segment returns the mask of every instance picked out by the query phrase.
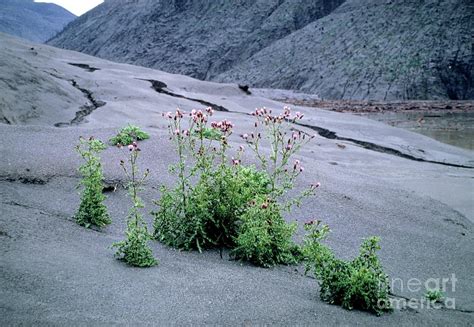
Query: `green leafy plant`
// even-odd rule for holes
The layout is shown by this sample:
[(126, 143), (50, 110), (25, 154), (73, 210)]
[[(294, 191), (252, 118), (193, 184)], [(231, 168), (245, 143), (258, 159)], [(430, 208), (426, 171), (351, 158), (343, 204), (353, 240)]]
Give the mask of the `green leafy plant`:
[(245, 211), (240, 217), (241, 223), (236, 240), (236, 245), (232, 252), (237, 259), (242, 259), (263, 267), (268, 267), (279, 264), (288, 264), (297, 263), (298, 246), (292, 242), (292, 237), (297, 227), (297, 223), (288, 224), (281, 215), (281, 209), (278, 203), (272, 201), (268, 198), (262, 197), (258, 197)]
[[(285, 107), (283, 113), (276, 115), (270, 110), (263, 108), (255, 110), (252, 114), (256, 118), (255, 129), (251, 134), (242, 135), (248, 146), (255, 154), (260, 163), (262, 169), (268, 177), (268, 190), (263, 196), (257, 197), (241, 216), (241, 223), (237, 232), (236, 247), (232, 252), (236, 257), (252, 262), (257, 265), (266, 267), (278, 264), (289, 264), (298, 262), (299, 249), (292, 239), (296, 229), (296, 224), (288, 224), (283, 217), (284, 212), (290, 213), (293, 206), (300, 206), (303, 198), (313, 195), (319, 183), (314, 184), (295, 197), (288, 197), (287, 192), (293, 188), (295, 180), (304, 170), (299, 159), (291, 162), (291, 157), (299, 151), (308, 142), (313, 138), (299, 131), (291, 131), (290, 123), (303, 118), (302, 114), (298, 112), (293, 116), (289, 108)], [(261, 148), (265, 141), (270, 147), (270, 155), (265, 155)]]
[(389, 301), (389, 284), (388, 277), (384, 272), (375, 251), (380, 249), (378, 237), (372, 237), (365, 239), (361, 246), (359, 256), (349, 262), (336, 258), (331, 249), (320, 242), (326, 238), (330, 228), (317, 221), (305, 224), (305, 230), (309, 232), (305, 239), (302, 249), (303, 256), (306, 264), (306, 272), (312, 271), (320, 285), (320, 295), (321, 299), (332, 304), (340, 305), (347, 309), (358, 309), (373, 312), (378, 315), (390, 310)]
[[(232, 253), (237, 258), (247, 260), (262, 266), (294, 262), (296, 258), (290, 258), (289, 248), (297, 248), (292, 241), (295, 228), (283, 219), (282, 211), (289, 211), (293, 205), (299, 205), (302, 198), (313, 194), (317, 185), (313, 185), (299, 196), (280, 203), (287, 190), (292, 189), (294, 180), (304, 171), (299, 160), (289, 163), (290, 157), (294, 154), (311, 138), (300, 132), (295, 132), (286, 136), (287, 120), (294, 121), (303, 117), (300, 113), (293, 117), (287, 107), (282, 114), (275, 116), (265, 109), (259, 109), (254, 114), (257, 119), (254, 127), (264, 126), (263, 135), (267, 135), (273, 152), (268, 159), (260, 151), (262, 135), (258, 130), (250, 135), (241, 135), (260, 160), (260, 167), (242, 165), (241, 159), (245, 146), (240, 146), (234, 157), (228, 158), (229, 145), (228, 140), (233, 132), (233, 124), (226, 120), (208, 123), (208, 119), (213, 115), (212, 108), (205, 110), (194, 110), (188, 115), (180, 110), (164, 114), (169, 122), (169, 133), (178, 155), (178, 162), (169, 169), (177, 175), (177, 184), (172, 188), (161, 186), (161, 197), (156, 203), (159, 208), (154, 213), (154, 236), (165, 244), (182, 249), (202, 249), (216, 247), (235, 249)], [(270, 210), (263, 212), (267, 220), (262, 220), (259, 216), (262, 212), (256, 211), (253, 204), (267, 198), (269, 203), (273, 203)], [(270, 242), (268, 252), (264, 255), (256, 254), (263, 252), (262, 248), (254, 248), (248, 240), (262, 236), (262, 244)], [(259, 233), (253, 226), (260, 223)]]
[[(230, 162), (225, 154), (228, 148), (227, 139), (231, 135), (233, 126), (229, 121), (214, 122), (208, 127), (208, 119), (214, 112), (209, 108), (204, 111), (198, 110), (192, 111), (186, 120), (184, 112), (177, 110), (174, 114), (168, 113), (170, 137), (176, 147), (179, 161), (169, 169), (178, 176), (178, 182), (174, 188), (161, 187), (161, 199), (155, 202), (160, 208), (154, 213), (155, 217), (154, 225), (156, 238), (167, 245), (187, 250), (196, 249), (200, 251), (205, 248), (233, 246), (238, 216), (251, 199), (259, 192), (267, 192), (268, 178), (253, 167), (243, 167), (239, 165), (241, 150)], [(191, 184), (192, 179), (197, 182)]]
[(221, 139), (222, 135), (222, 134), (220, 131), (213, 128), (205, 127), (202, 132), (205, 139), (214, 140), (216, 140), (217, 141)]
[(138, 195), (138, 193), (142, 187), (149, 173), (148, 169), (141, 177), (138, 168), (137, 161), (140, 150), (135, 141), (128, 148), (130, 152), (128, 161), (128, 165), (123, 161), (121, 161), (121, 166), (129, 181), (128, 186), (129, 194), (133, 201), (133, 205), (129, 213), (127, 220), (126, 240), (113, 244), (113, 247), (117, 247), (116, 257), (124, 261), (130, 265), (138, 267), (151, 267), (158, 263), (154, 257), (151, 249), (148, 245), (148, 241), (152, 238), (148, 231), (147, 226), (139, 210), (144, 207), (143, 203)]
[(119, 131), (117, 135), (110, 139), (110, 142), (114, 145), (119, 145), (126, 146), (132, 144), (132, 142), (137, 141), (148, 139), (150, 137), (149, 134), (143, 131), (137, 126), (129, 124), (124, 127)]
[[(201, 249), (208, 246), (212, 242), (206, 234), (206, 225), (211, 216), (207, 209), (210, 205), (200, 200), (204, 194), (196, 191), (189, 181), (200, 171), (209, 171), (213, 158), (208, 155), (212, 140), (207, 141), (204, 135), (207, 122), (207, 117), (212, 115), (212, 108), (204, 112), (195, 110), (186, 122), (184, 118), (186, 114), (178, 108), (175, 113), (168, 112), (166, 116), (169, 122), (168, 126), (170, 137), (175, 146), (178, 156), (178, 162), (170, 167), (170, 171), (178, 176), (178, 182), (174, 188), (161, 187), (161, 198), (155, 202), (160, 209), (152, 213), (155, 215), (154, 226), (154, 237), (167, 245), (182, 249)], [(188, 162), (188, 156), (194, 156), (194, 165)], [(202, 182), (201, 189), (206, 186)]]
[(220, 247), (232, 248), (235, 244), (240, 217), (248, 204), (256, 195), (267, 192), (268, 178), (264, 173), (258, 171), (253, 167), (232, 166), (232, 167), (224, 166), (211, 174), (202, 176), (198, 183), (187, 193), (187, 205), (183, 206), (181, 190), (162, 187), (161, 191), (162, 195), (158, 202), (159, 210), (155, 212), (154, 226), (155, 230), (155, 238), (168, 245), (186, 250), (195, 249), (201, 250), (205, 248)]
[(425, 294), (425, 298), (430, 301), (433, 302), (441, 302), (444, 297), (444, 293), (440, 290), (430, 290)]
[(78, 224), (87, 228), (93, 225), (99, 227), (103, 227), (111, 223), (111, 220), (104, 202), (106, 198), (103, 192), (103, 174), (99, 154), (102, 151), (106, 148), (105, 144), (99, 140), (93, 138), (85, 139), (81, 137), (79, 143), (75, 148), (85, 162), (80, 166), (79, 171), (83, 177), (80, 183), (82, 187), (81, 196), (81, 203), (75, 215), (75, 219)]
[[(306, 144), (314, 137), (300, 131), (292, 130), (290, 123), (303, 119), (303, 114), (297, 112), (293, 115), (289, 107), (285, 107), (283, 112), (279, 114), (273, 114), (271, 110), (264, 108), (256, 109), (252, 114), (256, 119), (254, 132), (247, 134), (240, 135), (248, 146), (255, 154), (260, 163), (263, 170), (267, 172), (270, 177), (270, 195), (275, 200), (281, 200), (288, 190), (293, 189), (295, 180), (305, 170), (299, 159), (291, 162), (291, 158)], [(290, 209), (294, 204), (299, 205), (302, 197), (297, 197), (287, 202), (283, 207)], [(262, 149), (262, 144), (265, 143), (270, 147), (270, 155), (265, 155)], [(312, 194), (315, 189), (313, 184), (309, 189), (303, 192), (304, 196), (308, 196)]]

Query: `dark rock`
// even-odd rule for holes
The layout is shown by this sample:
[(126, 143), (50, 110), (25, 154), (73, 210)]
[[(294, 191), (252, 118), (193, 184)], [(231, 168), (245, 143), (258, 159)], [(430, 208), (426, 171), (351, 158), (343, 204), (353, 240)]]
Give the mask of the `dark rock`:
[(251, 95), (252, 94), (250, 90), (249, 91), (249, 86), (247, 85), (242, 85), (240, 84), (238, 85), (239, 89), (240, 89), (245, 93), (249, 95)]

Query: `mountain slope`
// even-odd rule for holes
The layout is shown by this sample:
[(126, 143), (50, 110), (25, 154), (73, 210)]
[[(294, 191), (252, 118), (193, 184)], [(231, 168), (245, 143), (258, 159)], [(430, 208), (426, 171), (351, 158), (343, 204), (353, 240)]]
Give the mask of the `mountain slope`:
[(51, 40), (50, 44), (87, 53), (108, 59), (151, 67), (204, 79), (222, 81), (237, 81), (255, 86), (297, 89), (320, 94), (323, 98), (346, 99), (474, 99), (473, 82), (473, 51), (471, 40), (473, 29), (473, 6), (469, 0), (384, 1), (376, 0), (331, 0), (303, 1), (267, 0), (230, 2), (225, 0), (211, 1), (184, 0), (162, 1), (141, 0), (124, 2), (109, 0), (69, 25), (64, 31)]
[(217, 79), (221, 81), (251, 81), (256, 85), (281, 88), (293, 88), (316, 93), (328, 98), (341, 99), (380, 99), (384, 100), (401, 99), (474, 99), (473, 71), (474, 61), (471, 39), (474, 19), (474, 7), (466, 1), (419, 1), (404, 1), (350, 0), (335, 10), (331, 15), (316, 21), (267, 47), (244, 62), (221, 74)]
[(131, 2), (108, 1), (80, 18), (52, 40), (49, 44), (79, 51), (104, 58), (166, 70), (170, 72), (186, 74), (201, 79), (209, 79), (225, 71), (237, 63), (249, 58), (255, 53), (277, 40), (297, 30), (316, 19), (328, 14), (344, 0), (319, 0), (310, 2), (305, 0), (288, 1), (272, 0), (245, 0), (234, 3), (226, 0), (210, 0), (160, 1), (140, 0)]
[(65, 9), (57, 5), (48, 3), (36, 3), (32, 0), (2, 0), (0, 7), (0, 31), (12, 35), (37, 42), (44, 42), (53, 36), (61, 30), (70, 22), (75, 19), (76, 16)]

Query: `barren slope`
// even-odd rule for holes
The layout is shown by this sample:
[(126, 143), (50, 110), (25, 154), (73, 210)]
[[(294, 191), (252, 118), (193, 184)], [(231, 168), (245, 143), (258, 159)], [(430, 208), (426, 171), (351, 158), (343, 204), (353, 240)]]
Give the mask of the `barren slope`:
[[(306, 114), (305, 125), (292, 127), (319, 135), (299, 156), (306, 168), (298, 188), (304, 188), (309, 181), (321, 181), (320, 194), (287, 219), (301, 221), (320, 218), (331, 226), (330, 243), (338, 254), (346, 258), (354, 256), (362, 237), (379, 234), (382, 238), (380, 257), (389, 275), (403, 280), (451, 277), (454, 272), (458, 280), (455, 290), (448, 289), (447, 295), (456, 299), (456, 310), (402, 310), (380, 317), (361, 312), (350, 312), (320, 301), (316, 280), (303, 276), (301, 267), (257, 268), (220, 258), (218, 252), (182, 253), (153, 242), (152, 247), (161, 265), (148, 270), (129, 268), (113, 258), (112, 242), (122, 239), (129, 200), (123, 187), (118, 163), (126, 154), (114, 147), (107, 148), (103, 156), (106, 182), (120, 185), (107, 199), (114, 223), (101, 233), (78, 227), (71, 218), (77, 206), (78, 160), (73, 148), (79, 136), (94, 135), (105, 140), (112, 136), (118, 127), (130, 122), (140, 125), (152, 134), (152, 139), (142, 142), (141, 168), (151, 168), (152, 174), (143, 196), (147, 212), (153, 209), (152, 200), (160, 196), (155, 186), (174, 182), (166, 167), (176, 159), (166, 134), (166, 125), (160, 114), (178, 106), (186, 110), (211, 105), (217, 109), (216, 119), (231, 119), (236, 125), (236, 131), (229, 143), (235, 148), (243, 143), (237, 135), (252, 127), (252, 118), (244, 113), (262, 105), (279, 110), (284, 104), (244, 93), (234, 85), (198, 81), (191, 78), (129, 65), (113, 63), (82, 54), (41, 45), (27, 44), (0, 34), (0, 62), (5, 66), (25, 69), (41, 83), (28, 83), (0, 74), (0, 114), (11, 123), (0, 124), (0, 202), (0, 325), (30, 324), (79, 325), (127, 324), (194, 325), (214, 324), (331, 325), (468, 325), (472, 322), (474, 283), (471, 258), (474, 243), (472, 218), (473, 172), (472, 153), (439, 143), (428, 138), (352, 115), (302, 107), (294, 108)], [(398, 296), (421, 299), (424, 291), (410, 292), (396, 284), (393, 292)], [(458, 193), (457, 202), (452, 204), (441, 193)], [(253, 162), (249, 152), (243, 160)], [(35, 105), (37, 115), (28, 115)], [(17, 115), (17, 107), (27, 116)]]

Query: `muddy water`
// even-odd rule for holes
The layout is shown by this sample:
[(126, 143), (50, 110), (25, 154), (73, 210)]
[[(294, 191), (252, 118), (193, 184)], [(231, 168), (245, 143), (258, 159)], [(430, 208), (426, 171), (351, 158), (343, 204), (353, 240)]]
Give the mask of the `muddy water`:
[(408, 112), (403, 112), (363, 113), (362, 116), (386, 123), (393, 126), (407, 129), (430, 137), (444, 143), (471, 150), (474, 150), (474, 112), (435, 112), (431, 113), (421, 112)]

